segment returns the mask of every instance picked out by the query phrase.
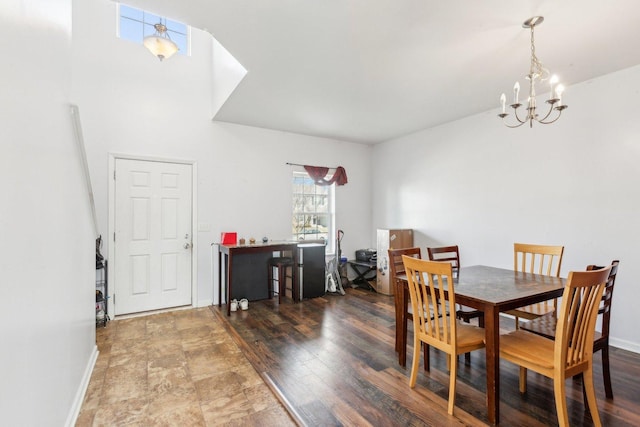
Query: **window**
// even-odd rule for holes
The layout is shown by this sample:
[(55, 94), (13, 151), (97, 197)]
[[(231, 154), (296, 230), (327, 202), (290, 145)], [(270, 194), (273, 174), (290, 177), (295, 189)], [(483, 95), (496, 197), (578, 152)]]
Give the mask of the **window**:
[(307, 240), (324, 239), (327, 243), (327, 253), (334, 253), (335, 239), (335, 220), (334, 197), (335, 185), (325, 186), (319, 186), (304, 172), (293, 172), (293, 181), (292, 192), (293, 198), (292, 233), (295, 240)]
[(179, 49), (178, 54), (189, 55), (189, 47), (188, 26), (182, 23), (122, 4), (120, 4), (118, 10), (119, 21), (118, 33), (118, 37), (138, 43), (142, 45), (144, 37), (155, 34), (154, 24), (163, 23), (167, 28), (167, 33), (172, 41), (178, 45)]

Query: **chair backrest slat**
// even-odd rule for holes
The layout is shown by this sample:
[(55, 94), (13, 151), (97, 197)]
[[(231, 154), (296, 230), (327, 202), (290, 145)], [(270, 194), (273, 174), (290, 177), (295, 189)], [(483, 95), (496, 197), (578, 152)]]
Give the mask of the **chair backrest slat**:
[(390, 273), (392, 278), (401, 273), (405, 271), (403, 262), (402, 257), (403, 255), (410, 256), (416, 258), (421, 259), (421, 251), (419, 247), (410, 247), (412, 248), (390, 249), (388, 250), (389, 264)]
[(455, 315), (451, 316), (448, 307), (453, 307), (455, 303), (455, 293), (453, 279), (453, 273), (451, 263), (422, 260), (404, 255), (402, 257), (408, 281), (413, 313), (415, 333), (431, 344), (442, 349), (450, 349), (456, 347), (456, 326)]
[(564, 247), (560, 246), (514, 243), (514, 270), (524, 272), (543, 275), (559, 277), (560, 273)]
[[(602, 330), (601, 335), (604, 337), (608, 337), (609, 333), (609, 328), (610, 322), (612, 298), (614, 287), (619, 265), (619, 260), (613, 260), (611, 264), (611, 269), (601, 302), (598, 313), (602, 315), (602, 324), (601, 328)], [(599, 270), (606, 267), (602, 266), (590, 265), (587, 267), (587, 271)]]
[(459, 271), (460, 267), (460, 260), (459, 249), (457, 245), (450, 245), (452, 246), (434, 247), (427, 247), (428, 256), (429, 260), (433, 261), (450, 262), (452, 265), (453, 272), (457, 275)]
[[(419, 247), (411, 247), (413, 248), (389, 249), (388, 252), (389, 267), (390, 279), (392, 281), (396, 281), (396, 276), (401, 273), (405, 272), (402, 256), (404, 255), (412, 257), (419, 259), (421, 258), (421, 251)], [(395, 291), (393, 295), (396, 295)]]
[(557, 366), (564, 366), (568, 368), (584, 362), (592, 357), (595, 328), (595, 323), (599, 306), (609, 275), (611, 267), (598, 270), (578, 272), (570, 272), (568, 280), (563, 294), (555, 340), (555, 354)]

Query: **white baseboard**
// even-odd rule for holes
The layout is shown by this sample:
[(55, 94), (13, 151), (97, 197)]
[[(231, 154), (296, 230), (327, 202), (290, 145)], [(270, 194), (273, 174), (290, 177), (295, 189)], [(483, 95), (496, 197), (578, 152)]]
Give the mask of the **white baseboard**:
[(640, 343), (623, 340), (614, 338), (610, 336), (609, 339), (609, 344), (614, 347), (629, 351), (640, 354)]
[(64, 426), (71, 427), (75, 426), (90, 380), (99, 353), (96, 345), (94, 347), (77, 391)]
[(196, 308), (207, 307), (213, 305), (213, 302), (210, 300), (201, 300), (197, 302), (197, 304)]

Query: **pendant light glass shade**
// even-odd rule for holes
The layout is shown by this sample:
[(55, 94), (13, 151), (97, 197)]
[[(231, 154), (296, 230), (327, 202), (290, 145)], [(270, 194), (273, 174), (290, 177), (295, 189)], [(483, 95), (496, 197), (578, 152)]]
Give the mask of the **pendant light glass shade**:
[(143, 43), (146, 48), (161, 61), (164, 59), (169, 58), (179, 50), (177, 44), (170, 39), (165, 25), (159, 23), (154, 25), (156, 32), (155, 34), (144, 38)]

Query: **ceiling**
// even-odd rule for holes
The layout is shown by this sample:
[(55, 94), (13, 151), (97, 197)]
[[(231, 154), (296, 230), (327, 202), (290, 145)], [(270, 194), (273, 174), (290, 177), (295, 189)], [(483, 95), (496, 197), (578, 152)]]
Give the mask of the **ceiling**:
[[(521, 27), (525, 20), (538, 14), (546, 19), (535, 31), (536, 53), (540, 61), (567, 86), (564, 99), (570, 106), (572, 85), (640, 63), (640, 2), (636, 0), (541, 0), (537, 1), (489, 0), (201, 0), (124, 0), (127, 4), (164, 15), (210, 32), (249, 72), (214, 119), (221, 121), (363, 143), (373, 144), (489, 110), (488, 120), (498, 113), (500, 93), (506, 92), (510, 104), (513, 85), (517, 78), (527, 92), (524, 76), (528, 72), (530, 59), (530, 31)], [(549, 90), (540, 87), (539, 95)]]

